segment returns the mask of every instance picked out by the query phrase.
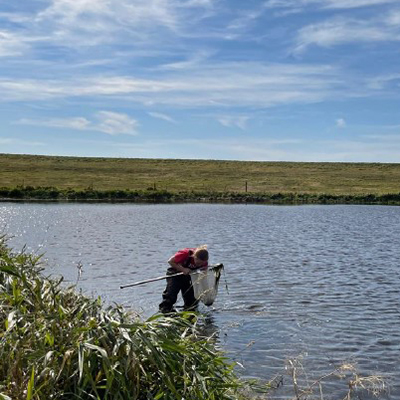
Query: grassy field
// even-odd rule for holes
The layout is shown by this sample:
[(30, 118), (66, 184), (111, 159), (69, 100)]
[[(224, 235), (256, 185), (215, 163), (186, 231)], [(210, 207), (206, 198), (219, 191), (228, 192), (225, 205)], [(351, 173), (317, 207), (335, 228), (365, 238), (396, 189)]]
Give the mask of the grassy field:
[(172, 192), (185, 191), (214, 192), (245, 192), (247, 183), (247, 191), (254, 193), (306, 193), (310, 194), (327, 193), (335, 195), (357, 195), (374, 194), (400, 193), (400, 164), (356, 163), (245, 162), (239, 161), (197, 160), (97, 158), (19, 155), (0, 154), (0, 187), (33, 186), (50, 186), (62, 189), (82, 190), (90, 187), (96, 190), (146, 190), (150, 188)]

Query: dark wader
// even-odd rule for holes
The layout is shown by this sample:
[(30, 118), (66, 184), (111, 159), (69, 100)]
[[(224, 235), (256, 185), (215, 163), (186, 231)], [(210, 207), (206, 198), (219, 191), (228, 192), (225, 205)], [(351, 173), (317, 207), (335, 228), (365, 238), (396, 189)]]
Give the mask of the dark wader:
[[(199, 301), (195, 298), (191, 279), (189, 275), (182, 275), (171, 278), (167, 278), (167, 286), (165, 290), (162, 295), (163, 301), (159, 304), (159, 308), (160, 312), (164, 313), (168, 313), (173, 311), (173, 307), (177, 300), (178, 295), (181, 290), (184, 303), (184, 310), (195, 310)], [(177, 273), (176, 269), (170, 268), (167, 271), (167, 275), (171, 275)], [(190, 262), (190, 258), (184, 265), (187, 269)]]

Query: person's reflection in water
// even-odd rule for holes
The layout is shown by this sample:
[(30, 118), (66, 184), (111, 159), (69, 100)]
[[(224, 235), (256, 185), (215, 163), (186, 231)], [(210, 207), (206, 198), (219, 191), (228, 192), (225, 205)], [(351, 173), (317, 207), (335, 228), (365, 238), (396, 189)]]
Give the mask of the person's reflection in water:
[(215, 324), (215, 318), (212, 312), (211, 311), (207, 311), (203, 313), (202, 312), (198, 321), (198, 329), (199, 335), (203, 337), (210, 338), (212, 337), (215, 342), (219, 341), (220, 331), (220, 327)]

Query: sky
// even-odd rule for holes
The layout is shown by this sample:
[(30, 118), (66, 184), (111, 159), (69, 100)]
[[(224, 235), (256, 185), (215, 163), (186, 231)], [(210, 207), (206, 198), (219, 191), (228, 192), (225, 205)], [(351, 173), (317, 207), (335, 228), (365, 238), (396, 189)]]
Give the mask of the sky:
[(0, 0), (0, 153), (104, 157), (336, 162), (400, 162), (400, 0), (91, 0)]

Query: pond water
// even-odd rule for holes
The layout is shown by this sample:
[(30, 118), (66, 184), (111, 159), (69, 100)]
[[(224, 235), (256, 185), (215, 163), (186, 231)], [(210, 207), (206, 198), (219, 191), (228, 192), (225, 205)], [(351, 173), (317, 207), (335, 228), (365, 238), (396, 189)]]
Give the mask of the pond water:
[[(137, 311), (145, 318), (156, 312), (166, 282), (161, 281), (121, 290), (120, 285), (163, 275), (167, 266), (166, 261), (177, 249), (208, 244), (212, 263), (222, 262), (225, 266), (217, 300), (211, 308), (201, 308), (207, 315), (206, 328), (217, 335), (219, 344), (233, 359), (244, 366), (237, 371), (243, 376), (269, 379), (283, 374), (283, 386), (274, 393), (275, 398), (285, 398), (292, 389), (284, 368), (288, 358), (299, 357), (310, 382), (344, 362), (355, 363), (361, 375), (379, 374), (385, 376), (390, 385), (390, 392), (379, 398), (400, 399), (400, 234), (400, 207), (380, 206), (290, 206), (191, 204), (167, 205), (107, 204), (60, 204), (0, 203), (0, 230), (10, 236), (9, 245), (19, 251), (25, 244), (29, 252), (44, 253), (47, 274), (64, 275), (66, 282), (75, 283), (78, 276), (78, 264), (83, 265), (83, 272), (77, 286), (88, 294), (101, 296), (108, 303), (117, 302)], [(326, 398), (343, 398), (346, 393), (346, 382), (332, 378), (323, 386)], [(361, 398), (370, 398), (363, 393)]]

